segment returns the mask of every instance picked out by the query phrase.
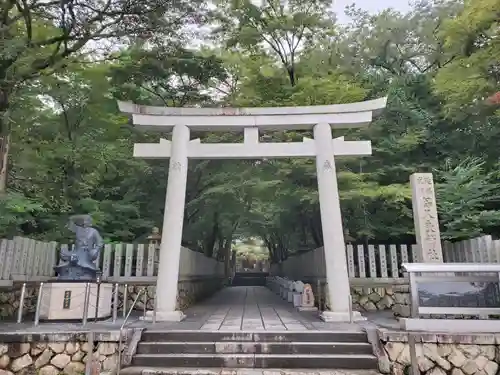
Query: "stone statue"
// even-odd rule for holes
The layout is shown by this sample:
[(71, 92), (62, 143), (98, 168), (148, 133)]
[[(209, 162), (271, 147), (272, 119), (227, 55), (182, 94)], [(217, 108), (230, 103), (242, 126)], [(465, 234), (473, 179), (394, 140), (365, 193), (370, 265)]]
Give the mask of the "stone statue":
[(99, 271), (94, 262), (98, 259), (100, 253), (103, 247), (103, 241), (98, 231), (92, 227), (92, 221), (90, 215), (78, 215), (70, 217), (68, 229), (75, 233), (76, 240), (73, 251), (69, 251), (61, 250), (60, 257), (62, 264), (55, 267), (59, 280), (95, 280)]

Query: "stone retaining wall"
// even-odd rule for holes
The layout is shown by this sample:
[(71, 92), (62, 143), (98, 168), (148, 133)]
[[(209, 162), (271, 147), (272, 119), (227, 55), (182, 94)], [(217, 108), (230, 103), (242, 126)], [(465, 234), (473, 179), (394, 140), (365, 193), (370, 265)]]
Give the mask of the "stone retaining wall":
[(86, 364), (89, 358), (93, 358), (96, 366), (100, 367), (100, 372), (111, 372), (116, 369), (118, 353), (118, 332), (108, 333), (95, 334), (94, 338), (96, 345), (92, 350), (87, 340), (86, 334), (81, 333), (63, 334), (39, 334), (35, 335), (17, 334), (0, 334), (0, 375), (26, 375), (30, 374), (49, 375), (63, 374), (72, 375), (80, 375), (84, 373)]
[[(351, 285), (351, 293), (353, 305), (353, 310), (361, 312), (368, 311), (392, 310), (396, 316), (410, 316), (403, 314), (409, 313), (409, 304), (402, 307), (409, 299), (409, 287), (404, 284), (389, 285), (376, 284), (376, 286), (366, 286), (362, 285), (356, 286)], [(312, 282), (311, 285), (317, 302), (323, 306), (329, 306), (329, 299), (326, 293), (326, 286), (323, 282), (318, 292), (317, 283)]]
[[(195, 303), (214, 294), (218, 290), (224, 286), (225, 278), (201, 278), (199, 279), (183, 280), (178, 283), (177, 309), (184, 310)], [(148, 286), (146, 289), (146, 310), (153, 310), (156, 286)], [(130, 307), (140, 291), (145, 286), (129, 286), (127, 294), (127, 306)], [(144, 310), (144, 295), (142, 294), (136, 304), (135, 310)], [(123, 302), (123, 292), (120, 292), (119, 297), (119, 308), (121, 309)]]
[(386, 286), (384, 287), (377, 287), (373, 288), (367, 287), (351, 287), (351, 292), (353, 305), (353, 309), (361, 312), (366, 311), (388, 310), (392, 308), (394, 304), (394, 297), (393, 286)]
[(408, 284), (396, 284), (398, 285), (393, 285), (374, 287), (351, 287), (351, 291), (353, 302), (353, 309), (361, 312), (365, 311), (388, 310), (392, 310), (395, 317), (410, 317), (410, 293)]
[(393, 293), (394, 303), (392, 309), (394, 316), (399, 317), (409, 317), (411, 312), (410, 309), (410, 290), (409, 285), (398, 285), (393, 288), (394, 295)]
[[(10, 319), (16, 316), (18, 311), (20, 299), (21, 291), (21, 285), (17, 285), (14, 287), (9, 289), (5, 288), (0, 289), (0, 321), (7, 319)], [(25, 296), (25, 302), (23, 311), (25, 315), (29, 313), (34, 313), (36, 306), (36, 302), (37, 288), (27, 288)]]
[[(500, 354), (500, 334), (427, 334), (418, 335), (416, 348), (420, 373), (427, 375), (495, 375), (499, 374)], [(407, 332), (393, 332), (379, 329), (378, 334), (383, 351), (379, 358), (379, 370), (384, 373), (388, 373), (392, 375), (402, 375), (411, 373), (411, 365)]]

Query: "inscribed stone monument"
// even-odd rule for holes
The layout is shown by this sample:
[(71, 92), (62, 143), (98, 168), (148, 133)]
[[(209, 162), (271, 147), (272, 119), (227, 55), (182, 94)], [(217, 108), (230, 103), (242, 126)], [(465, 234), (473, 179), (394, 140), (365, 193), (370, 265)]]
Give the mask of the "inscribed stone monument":
[(417, 261), (425, 263), (436, 262), (443, 262), (443, 259), (437, 210), (432, 173), (415, 173), (411, 175), (410, 181), (412, 190), (412, 201), (415, 230), (416, 239), (419, 251)]

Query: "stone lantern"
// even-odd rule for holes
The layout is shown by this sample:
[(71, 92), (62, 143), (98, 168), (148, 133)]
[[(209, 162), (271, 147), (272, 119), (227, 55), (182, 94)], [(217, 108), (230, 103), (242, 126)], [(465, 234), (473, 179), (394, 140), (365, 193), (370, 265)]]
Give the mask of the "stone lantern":
[(346, 244), (350, 244), (356, 240), (354, 238), (350, 236), (349, 230), (345, 229), (347, 230), (344, 230), (344, 241)]
[(159, 228), (155, 227), (154, 226), (151, 233), (147, 238), (148, 244), (154, 246), (154, 265), (155, 263), (154, 270), (155, 274), (157, 274), (159, 261), (159, 254), (161, 239), (161, 234)]

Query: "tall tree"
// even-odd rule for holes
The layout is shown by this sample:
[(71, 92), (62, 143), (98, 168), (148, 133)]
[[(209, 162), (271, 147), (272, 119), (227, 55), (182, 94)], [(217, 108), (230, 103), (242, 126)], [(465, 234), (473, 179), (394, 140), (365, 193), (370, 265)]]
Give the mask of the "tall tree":
[(230, 47), (240, 46), (253, 52), (268, 52), (278, 60), (286, 72), (290, 83), (293, 87), (297, 82), (296, 65), (299, 59), (300, 53), (305, 46), (311, 43), (333, 25), (330, 10), (333, 0), (264, 0), (259, 6), (250, 0), (220, 0), (216, 1), (218, 8), (217, 14), (220, 27), (215, 30), (215, 35), (221, 36), (226, 45)]
[[(83, 53), (93, 52), (92, 59), (104, 56), (110, 52), (109, 47), (116, 43), (124, 40), (147, 36), (164, 38), (180, 30), (187, 19), (191, 19), (203, 9), (199, 3), (191, 1), (177, 1), (147, 0), (135, 3), (127, 0), (94, 0), (82, 1), (70, 0), (56, 1), (34, 0), (29, 1), (19, 0), (5, 0), (0, 6), (0, 193), (5, 192), (6, 187), (10, 126), (10, 113), (13, 103), (13, 97), (23, 84), (43, 74), (49, 74), (77, 58)], [(107, 50), (97, 46), (108, 46)]]

